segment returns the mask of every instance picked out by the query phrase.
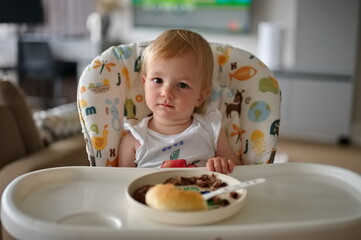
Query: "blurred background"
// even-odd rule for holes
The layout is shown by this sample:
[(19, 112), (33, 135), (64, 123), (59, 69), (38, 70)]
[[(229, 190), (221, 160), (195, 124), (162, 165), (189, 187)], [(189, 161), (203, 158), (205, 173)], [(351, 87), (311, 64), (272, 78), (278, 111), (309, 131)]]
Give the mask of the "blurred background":
[[(137, 41), (151, 41), (166, 29), (179, 27), (191, 29), (200, 33), (209, 41), (227, 43), (253, 53), (266, 63), (274, 71), (282, 90), (282, 112), (280, 136), (280, 152), (284, 153), (284, 160), (300, 161), (307, 151), (321, 150), (329, 154), (335, 149), (340, 155), (335, 154), (327, 155), (308, 154), (307, 158), (327, 159), (334, 157), (340, 160), (336, 165), (353, 158), (351, 168), (361, 168), (361, 93), (360, 1), (354, 0), (200, 0), (169, 1), (152, 0), (1, 0), (0, 17), (0, 74), (1, 78), (16, 82), (24, 89), (32, 106), (41, 109), (75, 101), (77, 81), (82, 71), (92, 59), (110, 46)], [(351, 157), (345, 157), (352, 149)]]

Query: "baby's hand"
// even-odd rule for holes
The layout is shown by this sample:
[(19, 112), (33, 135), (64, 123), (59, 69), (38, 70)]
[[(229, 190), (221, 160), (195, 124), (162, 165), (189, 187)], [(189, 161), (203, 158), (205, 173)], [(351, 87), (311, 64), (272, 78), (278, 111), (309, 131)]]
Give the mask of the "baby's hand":
[(232, 173), (234, 168), (234, 162), (231, 160), (227, 158), (217, 157), (212, 157), (214, 158), (210, 158), (207, 162), (206, 165), (208, 169), (208, 170), (221, 173), (226, 174)]

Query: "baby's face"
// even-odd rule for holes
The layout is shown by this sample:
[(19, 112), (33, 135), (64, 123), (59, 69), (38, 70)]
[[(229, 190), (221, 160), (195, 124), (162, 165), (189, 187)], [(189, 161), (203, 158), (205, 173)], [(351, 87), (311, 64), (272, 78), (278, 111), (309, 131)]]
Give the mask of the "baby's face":
[(190, 53), (187, 53), (182, 55), (171, 58), (159, 59), (148, 64), (147, 69), (147, 75), (142, 78), (145, 90), (145, 98), (148, 106), (152, 111), (154, 116), (175, 120), (190, 118), (193, 113), (195, 107), (201, 105), (207, 96), (207, 91), (202, 88), (201, 76), (200, 73), (199, 66), (194, 55)]

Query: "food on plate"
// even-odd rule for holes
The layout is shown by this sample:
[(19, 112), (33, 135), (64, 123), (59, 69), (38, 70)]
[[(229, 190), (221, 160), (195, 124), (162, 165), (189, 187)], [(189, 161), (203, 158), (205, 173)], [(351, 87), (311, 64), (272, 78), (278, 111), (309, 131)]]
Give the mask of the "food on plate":
[(170, 183), (176, 185), (196, 185), (200, 188), (206, 188), (212, 191), (219, 189), (219, 188), (227, 186), (227, 183), (224, 182), (217, 178), (217, 177), (213, 172), (211, 175), (205, 174), (203, 174), (199, 177), (185, 177), (179, 176), (167, 179), (164, 183)]
[(161, 210), (186, 211), (208, 210), (226, 206), (230, 204), (229, 200), (241, 198), (239, 192), (231, 192), (227, 197), (217, 196), (207, 201), (204, 201), (201, 194), (219, 189), (219, 188), (227, 186), (228, 184), (219, 179), (214, 173), (211, 174), (203, 174), (200, 176), (187, 177), (179, 176), (168, 178), (163, 183), (157, 184), (151, 184), (142, 186), (136, 189), (133, 194), (134, 199), (153, 208)]
[(196, 211), (207, 210), (207, 206), (206, 202), (202, 199), (201, 193), (194, 191), (187, 191), (176, 188), (174, 184), (166, 183), (168, 184), (157, 184), (149, 189), (145, 196), (145, 200), (146, 204), (152, 208), (160, 210), (173, 211)]
[(133, 194), (133, 198), (139, 202), (144, 203), (142, 204), (146, 204), (145, 200), (145, 196), (147, 192), (150, 188), (154, 186), (155, 185), (145, 185), (141, 187), (136, 190)]

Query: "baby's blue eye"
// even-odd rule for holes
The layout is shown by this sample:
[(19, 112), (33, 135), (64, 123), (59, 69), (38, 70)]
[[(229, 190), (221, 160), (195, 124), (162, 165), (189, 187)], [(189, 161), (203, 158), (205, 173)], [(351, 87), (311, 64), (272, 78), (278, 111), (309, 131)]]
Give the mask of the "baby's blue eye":
[(155, 78), (154, 77), (153, 82), (157, 84), (162, 84), (163, 82), (163, 80), (159, 78)]
[(185, 83), (179, 83), (178, 82), (177, 87), (182, 88), (189, 88), (189, 86)]

